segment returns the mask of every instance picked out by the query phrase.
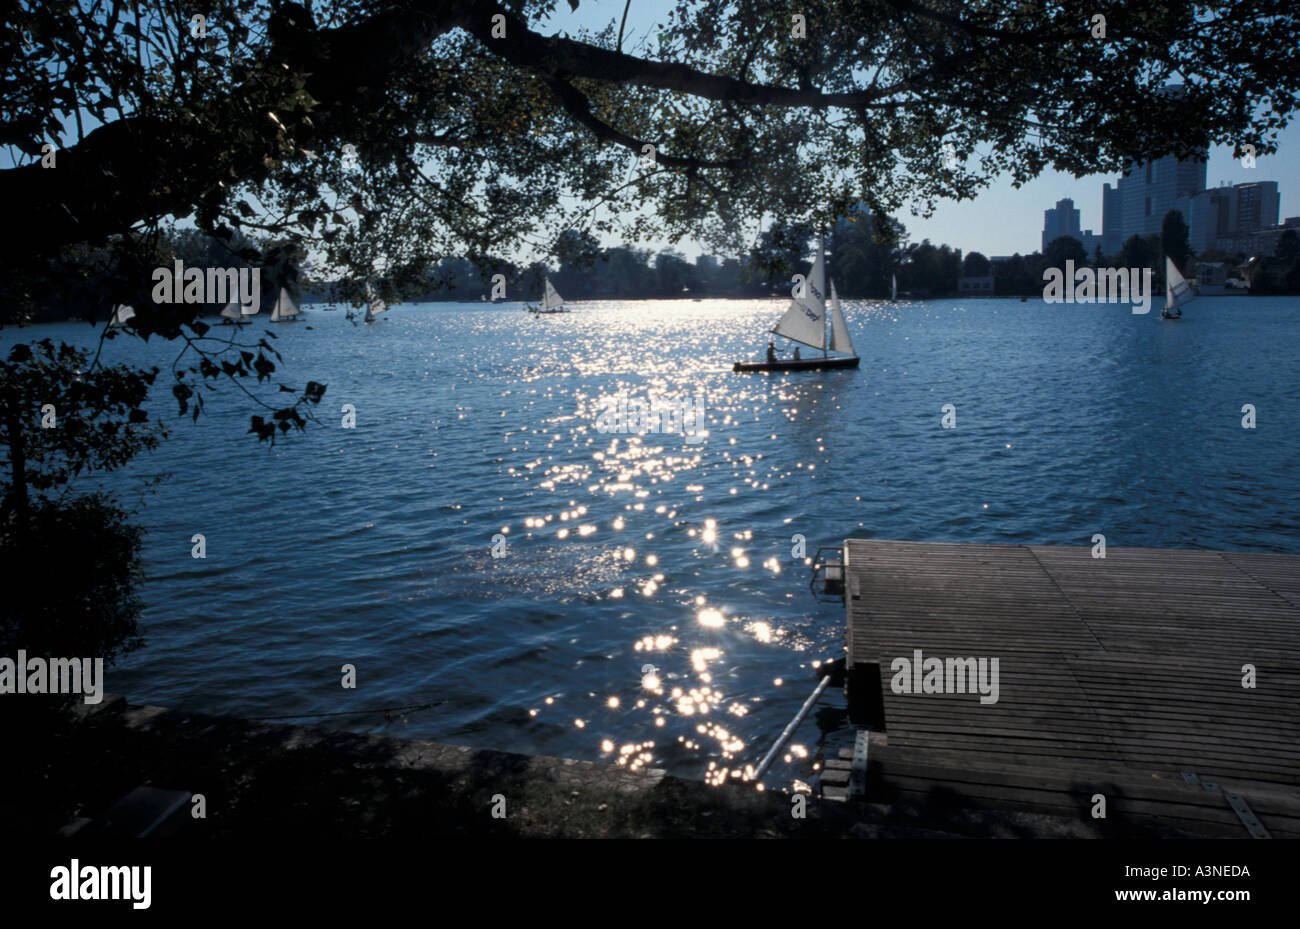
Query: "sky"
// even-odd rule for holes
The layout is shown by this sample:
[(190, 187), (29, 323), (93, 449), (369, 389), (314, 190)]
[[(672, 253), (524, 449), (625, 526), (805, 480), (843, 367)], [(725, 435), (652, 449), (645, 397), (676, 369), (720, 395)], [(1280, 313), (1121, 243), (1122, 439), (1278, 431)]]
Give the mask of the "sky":
[[(972, 201), (939, 203), (931, 217), (923, 219), (905, 211), (899, 215), (913, 243), (926, 239), (960, 248), (963, 253), (978, 251), (990, 256), (1032, 252), (1040, 249), (1045, 210), (1053, 207), (1058, 200), (1069, 197), (1080, 212), (1081, 228), (1101, 234), (1102, 184), (1116, 181), (1119, 175), (1090, 175), (1082, 178), (1047, 170), (1036, 179), (1015, 190), (1006, 178), (999, 179)], [(1278, 154), (1256, 159), (1255, 168), (1244, 168), (1226, 145), (1212, 149), (1207, 169), (1207, 187), (1270, 180), (1278, 182), (1280, 195), (1279, 221), (1289, 216), (1300, 216), (1300, 120), (1279, 134)], [(580, 0), (578, 11), (571, 11), (563, 0), (550, 21), (550, 32), (575, 34), (580, 28), (596, 30), (623, 16), (624, 0)], [(674, 4), (669, 0), (637, 0), (629, 7), (624, 46), (625, 50), (648, 34), (653, 34)], [(686, 240), (672, 246), (691, 258), (701, 253), (701, 246)], [(648, 243), (652, 248), (668, 247), (668, 243)]]

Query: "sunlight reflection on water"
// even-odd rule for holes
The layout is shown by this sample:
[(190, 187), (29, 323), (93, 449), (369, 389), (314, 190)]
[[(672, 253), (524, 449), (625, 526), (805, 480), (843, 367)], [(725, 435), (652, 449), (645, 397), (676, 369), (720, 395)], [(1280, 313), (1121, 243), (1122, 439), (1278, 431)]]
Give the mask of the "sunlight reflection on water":
[[(1099, 526), (1118, 544), (1297, 551), (1300, 463), (1282, 431), (1258, 430), (1245, 453), (1234, 413), (1246, 399), (1264, 403), (1275, 423), (1300, 421), (1295, 301), (1208, 301), (1176, 331), (1117, 306), (1053, 308), (1010, 301), (846, 304), (848, 322), (863, 361), (860, 371), (733, 375), (733, 360), (760, 357), (783, 301), (580, 302), (573, 313), (537, 319), (513, 307), (454, 304), (394, 308), (382, 324), (356, 329), (334, 314), (308, 308), (315, 329), (280, 327), (286, 382), (329, 381), (321, 425), (266, 450), (245, 437), (248, 411), (230, 390), (218, 391), (199, 426), (179, 425), (160, 451), (111, 479), (126, 497), (143, 475), (174, 473), (144, 507), (148, 646), (112, 673), (110, 689), (163, 705), (248, 715), (322, 713), (442, 699), (433, 709), (392, 719), (366, 715), (334, 724), (473, 745), (657, 767), (719, 783), (755, 763), (815, 683), (810, 666), (842, 651), (842, 612), (809, 596), (805, 563), (792, 552), (794, 535), (805, 536), (808, 553), (849, 536), (1082, 545)], [(601, 403), (622, 395), (648, 403), (702, 397), (707, 439), (692, 446), (683, 434), (600, 432)], [(810, 721), (768, 783), (809, 776)], [(123, 357), (170, 362), (165, 347), (116, 342)], [(187, 538), (198, 530), (210, 537), (207, 561), (190, 560)], [(336, 670), (345, 661), (358, 666), (358, 691), (341, 691)], [(349, 401), (357, 407), (357, 429), (340, 430), (334, 411)], [(42, 326), (43, 333), (89, 342), (88, 327)], [(957, 405), (958, 429), (940, 429), (940, 406)], [(505, 557), (491, 556), (499, 534)]]

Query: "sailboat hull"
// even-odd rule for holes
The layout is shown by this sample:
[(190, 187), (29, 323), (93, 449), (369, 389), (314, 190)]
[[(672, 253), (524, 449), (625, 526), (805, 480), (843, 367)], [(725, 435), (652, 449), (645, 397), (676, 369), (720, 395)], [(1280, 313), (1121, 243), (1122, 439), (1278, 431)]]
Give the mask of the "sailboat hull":
[(774, 362), (736, 362), (733, 367), (733, 372), (796, 371), (805, 371), (844, 368), (859, 368), (860, 358), (856, 356), (851, 357), (834, 357), (791, 360), (781, 360)]

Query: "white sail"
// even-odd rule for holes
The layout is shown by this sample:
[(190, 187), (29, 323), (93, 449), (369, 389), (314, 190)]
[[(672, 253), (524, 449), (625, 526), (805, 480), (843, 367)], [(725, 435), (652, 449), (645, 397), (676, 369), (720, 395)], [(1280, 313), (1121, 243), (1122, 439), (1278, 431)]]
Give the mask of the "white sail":
[(842, 312), (835, 285), (832, 280), (830, 287), (831, 291), (831, 338), (829, 348), (832, 351), (845, 353), (851, 355), (855, 354), (853, 345)]
[(772, 331), (776, 334), (818, 349), (826, 348), (825, 303), (824, 296), (825, 288), (824, 257), (819, 244), (817, 257), (808, 279), (799, 289), (803, 294), (794, 298), (786, 312)]
[(239, 319), (242, 317), (241, 304), (237, 301), (232, 299), (223, 309), (220, 313), (220, 316), (230, 319)]
[(891, 275), (891, 300), (897, 300), (897, 280), (896, 275)]
[(552, 309), (563, 304), (563, 299), (554, 288), (548, 277), (545, 280), (545, 292), (541, 304), (541, 309)]
[(110, 324), (116, 326), (124, 325), (126, 321), (135, 316), (135, 312), (133, 308), (127, 305), (118, 304), (114, 308)]
[(1180, 306), (1196, 297), (1190, 286), (1180, 273), (1170, 257), (1166, 257), (1166, 270), (1167, 296), (1165, 308), (1168, 311)]
[(297, 306), (285, 288), (281, 288), (271, 315), (271, 321), (283, 321), (294, 318), (299, 311)]
[(366, 292), (368, 304), (364, 321), (369, 322), (374, 320), (377, 315), (386, 311), (387, 307), (386, 303), (382, 300), (374, 290), (371, 284), (367, 281), (366, 286)]

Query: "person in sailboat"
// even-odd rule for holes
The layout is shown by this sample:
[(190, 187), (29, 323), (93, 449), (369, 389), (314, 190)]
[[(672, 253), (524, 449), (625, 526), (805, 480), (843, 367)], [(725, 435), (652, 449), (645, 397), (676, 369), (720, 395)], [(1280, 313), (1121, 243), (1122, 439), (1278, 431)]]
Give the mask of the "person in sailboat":
[[(794, 290), (790, 304), (776, 325), (768, 331), (796, 345), (791, 361), (779, 360), (773, 341), (769, 341), (765, 362), (734, 362), (733, 372), (788, 370), (806, 371), (839, 368), (857, 368), (860, 362), (852, 343), (834, 283), (829, 281), (829, 305), (823, 297), (826, 289), (825, 259), (824, 250), (819, 241), (818, 252), (807, 282), (806, 292), (801, 288)], [(801, 347), (805, 345), (824, 351), (820, 359), (802, 359)]]

